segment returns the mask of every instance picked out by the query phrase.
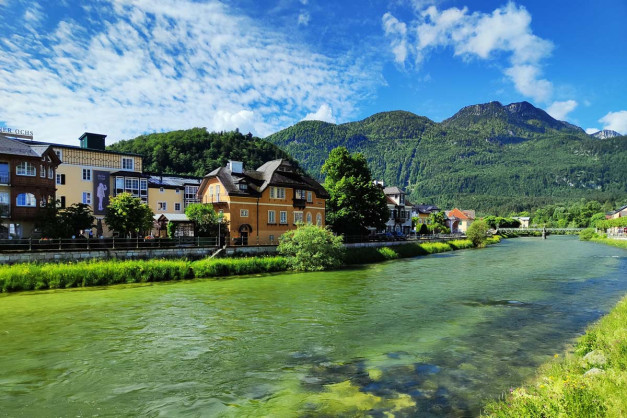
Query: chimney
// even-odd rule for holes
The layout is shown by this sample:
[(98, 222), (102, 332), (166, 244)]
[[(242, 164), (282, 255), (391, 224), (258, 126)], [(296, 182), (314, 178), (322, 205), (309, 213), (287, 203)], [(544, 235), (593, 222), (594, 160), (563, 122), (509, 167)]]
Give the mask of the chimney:
[(231, 172), (235, 174), (239, 174), (243, 173), (243, 162), (239, 161), (237, 161), (229, 160), (228, 165), (227, 163), (227, 168), (231, 170)]
[(86, 132), (79, 138), (80, 146), (81, 148), (88, 149), (101, 150), (105, 150), (105, 141), (106, 135), (99, 134)]

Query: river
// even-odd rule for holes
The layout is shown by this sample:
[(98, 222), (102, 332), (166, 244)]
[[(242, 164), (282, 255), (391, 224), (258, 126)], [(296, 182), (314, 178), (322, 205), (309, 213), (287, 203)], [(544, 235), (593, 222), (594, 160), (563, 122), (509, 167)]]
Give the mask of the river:
[(477, 416), (485, 400), (497, 397), (535, 374), (536, 367), (566, 349), (586, 326), (608, 312), (627, 291), (627, 255), (624, 250), (580, 241), (571, 237), (512, 239), (491, 247), (395, 261), (332, 272), (254, 276), (227, 280), (208, 280), (12, 294), (0, 296), (0, 416), (257, 416), (384, 415), (389, 412), (399, 416)]

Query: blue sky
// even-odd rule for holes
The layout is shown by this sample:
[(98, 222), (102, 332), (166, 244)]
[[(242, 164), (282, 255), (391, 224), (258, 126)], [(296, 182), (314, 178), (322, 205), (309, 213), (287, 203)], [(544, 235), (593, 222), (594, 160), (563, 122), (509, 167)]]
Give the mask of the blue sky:
[(464, 106), (496, 100), (505, 104), (525, 100), (587, 130), (612, 129), (627, 135), (627, 2), (623, 0), (478, 1), (398, 0), (379, 1), (263, 0), (200, 1), (186, 0), (0, 0), (0, 126), (33, 130), (37, 139), (73, 144), (84, 130), (107, 134), (110, 142), (146, 133), (202, 126), (214, 130), (239, 129), (262, 137), (307, 118), (339, 123), (354, 121), (382, 111), (404, 109), (440, 122)]

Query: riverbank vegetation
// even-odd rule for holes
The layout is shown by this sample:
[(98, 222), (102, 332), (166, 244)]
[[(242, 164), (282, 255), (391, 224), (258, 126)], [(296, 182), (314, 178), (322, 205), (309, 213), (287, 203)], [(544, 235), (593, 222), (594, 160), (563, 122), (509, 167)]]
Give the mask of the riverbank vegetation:
[(573, 353), (562, 357), (556, 354), (556, 359), (542, 367), (538, 376), (529, 384), (513, 390), (502, 400), (489, 403), (484, 410), (489, 417), (618, 417), (627, 415), (627, 329), (627, 297), (625, 297), (610, 313), (588, 329), (587, 333), (578, 340)]
[[(289, 257), (276, 256), (270, 257), (220, 258), (208, 258), (196, 261), (182, 260), (107, 260), (41, 264), (31, 263), (0, 266), (0, 292), (55, 289), (134, 283), (142, 283), (202, 278), (225, 277), (236, 275), (255, 274), (285, 271), (298, 267)], [(412, 257), (472, 247), (472, 242), (468, 240), (455, 240), (447, 242), (405, 244), (393, 247), (370, 247), (349, 249), (341, 253), (341, 265), (353, 265), (377, 262), (400, 258)], [(490, 243), (498, 242), (500, 237), (490, 237)], [(335, 263), (328, 268), (339, 266)]]

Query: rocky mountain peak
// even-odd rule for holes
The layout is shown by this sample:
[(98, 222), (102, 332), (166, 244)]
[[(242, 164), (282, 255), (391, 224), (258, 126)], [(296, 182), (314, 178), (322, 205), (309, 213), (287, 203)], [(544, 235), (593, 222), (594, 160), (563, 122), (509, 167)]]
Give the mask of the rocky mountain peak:
[(604, 139), (613, 138), (619, 136), (621, 136), (621, 134), (613, 130), (602, 130), (595, 133), (591, 134), (591, 136), (599, 139)]

